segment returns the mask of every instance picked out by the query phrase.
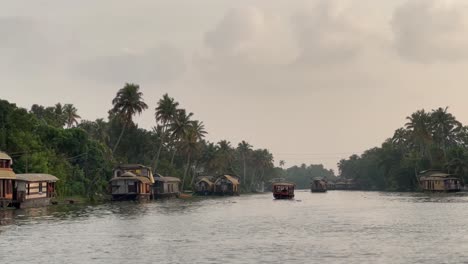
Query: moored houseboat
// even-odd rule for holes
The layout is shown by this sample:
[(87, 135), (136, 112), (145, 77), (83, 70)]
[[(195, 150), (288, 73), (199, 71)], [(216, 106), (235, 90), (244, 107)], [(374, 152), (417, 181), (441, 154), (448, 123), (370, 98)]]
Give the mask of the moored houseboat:
[(290, 199), (294, 198), (294, 194), (295, 184), (290, 182), (286, 182), (282, 181), (284, 182), (274, 182), (272, 186), (272, 190), (274, 198), (277, 199)]
[(210, 195), (214, 193), (214, 177), (208, 176), (202, 176), (198, 177), (194, 185), (194, 190), (196, 194), (201, 195)]
[(423, 191), (438, 192), (459, 192), (462, 188), (462, 183), (460, 179), (454, 175), (435, 170), (429, 170), (420, 172), (419, 182), (420, 186)]
[(311, 183), (311, 192), (327, 192), (327, 182), (325, 180), (321, 179), (314, 179)]
[(181, 181), (179, 178), (174, 177), (162, 176), (156, 173), (156, 177), (154, 177), (155, 182), (152, 188), (153, 188), (153, 197), (156, 198), (160, 198), (179, 197), (180, 193)]
[(4, 152), (0, 152), (0, 208), (2, 208), (10, 206), (14, 198), (13, 191), (13, 184), (16, 176), (12, 168), (13, 161), (11, 157)]
[(218, 195), (239, 195), (240, 191), (240, 182), (238, 177), (237, 176), (229, 175), (222, 175), (218, 177), (214, 183), (214, 193)]
[(152, 168), (138, 164), (124, 164), (126, 165), (121, 165), (115, 168), (113, 173), (113, 177), (110, 181), (110, 189), (112, 197), (112, 200), (116, 201), (121, 200), (147, 200), (151, 199), (152, 190), (151, 186), (154, 184), (154, 180), (151, 169)]
[(15, 207), (20, 208), (25, 208), (46, 206), (51, 204), (51, 199), (55, 198), (56, 192), (56, 187), (55, 185), (59, 178), (49, 174), (42, 174), (36, 173), (34, 174), (16, 174), (16, 180), (14, 193), (15, 199)]

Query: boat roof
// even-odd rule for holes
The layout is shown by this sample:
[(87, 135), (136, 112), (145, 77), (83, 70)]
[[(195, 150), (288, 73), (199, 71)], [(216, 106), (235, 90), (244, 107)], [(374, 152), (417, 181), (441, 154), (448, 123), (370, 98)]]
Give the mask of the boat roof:
[(196, 181), (197, 183), (201, 182), (205, 182), (209, 184), (209, 185), (213, 185), (214, 184), (212, 180), (211, 181), (210, 176), (205, 176), (200, 178)]
[(290, 182), (274, 182), (273, 185), (274, 186), (278, 185), (283, 186), (294, 186), (297, 184)]
[(234, 184), (238, 185), (239, 184), (239, 180), (236, 176), (228, 175), (222, 175), (214, 182), (216, 182), (221, 179), (224, 178), (228, 180)]
[(4, 152), (0, 151), (0, 160), (8, 160), (12, 161), (12, 159), (9, 155)]
[(116, 169), (131, 169), (142, 168), (151, 169), (150, 167), (140, 164), (121, 164), (117, 166)]
[(45, 181), (50, 182), (55, 182), (59, 180), (56, 176), (49, 174), (36, 173), (33, 173), (29, 174), (16, 174), (16, 180), (20, 181), (33, 182)]
[(159, 176), (155, 177), (154, 178), (155, 181), (166, 182), (181, 182), (181, 180), (180, 179), (176, 177), (165, 176), (157, 175)]
[[(129, 174), (125, 173), (122, 175), (117, 177), (112, 178), (110, 181), (110, 182), (120, 180), (134, 180), (139, 181), (145, 183), (152, 183), (150, 179), (146, 177), (141, 176), (137, 176), (134, 174), (130, 172), (128, 172)], [(128, 175), (130, 174), (131, 174), (134, 176)], [(123, 175), (127, 174), (126, 176)]]
[(13, 171), (14, 170), (8, 169), (0, 169), (0, 179), (16, 179), (16, 175), (15, 174)]

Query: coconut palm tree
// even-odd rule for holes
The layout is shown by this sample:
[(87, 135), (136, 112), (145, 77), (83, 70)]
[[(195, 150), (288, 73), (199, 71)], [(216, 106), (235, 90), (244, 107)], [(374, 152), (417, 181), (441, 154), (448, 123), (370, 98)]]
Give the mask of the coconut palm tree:
[[(203, 138), (206, 133), (203, 123), (198, 121), (192, 121), (190, 126), (185, 134), (183, 135), (181, 143), (182, 151), (187, 154), (187, 159), (186, 168), (183, 175), (182, 186), (184, 186), (185, 180), (189, 170), (191, 162), (191, 158), (194, 153), (199, 150), (201, 146), (198, 142)], [(191, 185), (194, 179), (192, 176), (192, 180)]]
[(285, 161), (284, 160), (280, 160), (279, 163), (279, 165), (282, 169), (285, 165)]
[(174, 149), (173, 154), (171, 160), (171, 165), (173, 164), (174, 158), (178, 148), (179, 143), (185, 138), (189, 131), (192, 126), (192, 122), (191, 118), (193, 115), (193, 113), (187, 113), (185, 109), (178, 109), (174, 118), (169, 125), (170, 136), (173, 141)]
[(63, 114), (65, 118), (65, 122), (68, 128), (70, 128), (74, 125), (77, 125), (78, 123), (78, 119), (82, 118), (77, 114), (77, 110), (76, 107), (73, 106), (73, 104), (65, 104), (63, 108)]
[(117, 141), (113, 148), (113, 152), (115, 152), (121, 140), (125, 130), (128, 125), (133, 121), (132, 119), (135, 114), (141, 114), (144, 110), (148, 108), (147, 104), (143, 100), (143, 94), (138, 90), (140, 89), (139, 85), (134, 84), (130, 83), (126, 83), (124, 87), (117, 92), (116, 97), (112, 100), (113, 108), (110, 112), (114, 114), (121, 120), (122, 124), (122, 129)]
[(447, 160), (447, 146), (456, 142), (455, 136), (457, 131), (461, 129), (462, 126), (460, 122), (457, 121), (453, 115), (447, 112), (448, 106), (444, 109), (440, 107), (432, 112), (430, 116), (431, 123), (431, 127), (433, 132), (433, 137), (438, 146), (443, 150), (444, 156)]
[(240, 154), (242, 159), (243, 165), (243, 181), (246, 181), (246, 175), (247, 177), (246, 168), (246, 160), (249, 153), (252, 149), (252, 146), (248, 143), (245, 141), (243, 141), (238, 144), (237, 150)]
[(422, 157), (428, 153), (429, 153), (429, 158), (431, 159), (429, 148), (428, 148), (432, 141), (430, 115), (424, 110), (419, 110), (406, 118), (410, 121), (405, 124), (406, 129), (410, 131), (411, 138), (419, 147), (419, 152)]
[(161, 151), (165, 143), (167, 131), (169, 127), (170, 122), (174, 121), (178, 110), (177, 108), (179, 103), (174, 100), (174, 98), (169, 97), (167, 93), (164, 94), (162, 99), (159, 100), (156, 108), (155, 109), (155, 114), (156, 122), (160, 124), (161, 128), (160, 144), (154, 159), (152, 163), (155, 170), (157, 166), (159, 161)]

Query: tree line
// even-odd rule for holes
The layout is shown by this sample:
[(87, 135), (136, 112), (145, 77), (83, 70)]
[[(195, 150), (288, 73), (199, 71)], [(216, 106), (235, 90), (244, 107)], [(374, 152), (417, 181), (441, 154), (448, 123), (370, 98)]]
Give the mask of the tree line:
[(414, 190), (418, 188), (418, 176), (419, 172), (430, 169), (434, 169), (457, 175), (464, 180), (468, 179), (468, 128), (456, 119), (454, 115), (448, 112), (448, 108), (440, 107), (431, 111), (418, 110), (406, 118), (407, 122), (404, 126), (396, 130), (392, 136), (383, 142), (381, 146), (367, 150), (361, 155), (353, 155), (346, 159), (341, 160), (338, 164), (339, 176), (344, 179), (352, 179), (360, 188), (380, 190), (396, 190), (401, 191)]
[(14, 159), (13, 169), (18, 173), (49, 173), (57, 176), (60, 180), (58, 184), (58, 193), (62, 196), (80, 195), (92, 198), (97, 194), (104, 194), (114, 166), (120, 163), (138, 163), (151, 166), (155, 172), (162, 175), (179, 177), (185, 189), (190, 189), (198, 175), (208, 175), (233, 174), (240, 177), (243, 191), (251, 191), (261, 182), (284, 175), (284, 170), (274, 166), (274, 157), (268, 149), (256, 149), (246, 141), (233, 144), (226, 140), (211, 142), (205, 139), (207, 132), (202, 121), (194, 119), (194, 114), (181, 107), (175, 99), (166, 94), (157, 101), (157, 107), (153, 109), (155, 123), (151, 130), (140, 128), (134, 121), (134, 117), (148, 110), (139, 86), (128, 82), (124, 87), (118, 90), (112, 101), (112, 107), (108, 112), (108, 117), (94, 120), (81, 120), (78, 110), (73, 104), (62, 104), (46, 107), (35, 104), (28, 111), (4, 100), (0, 100), (0, 150), (9, 153)]

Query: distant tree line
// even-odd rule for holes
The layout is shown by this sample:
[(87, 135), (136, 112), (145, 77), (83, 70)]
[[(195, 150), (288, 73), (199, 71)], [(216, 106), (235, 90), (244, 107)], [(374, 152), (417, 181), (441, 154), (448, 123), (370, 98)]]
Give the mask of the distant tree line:
[(435, 169), (454, 174), (466, 181), (468, 177), (468, 127), (461, 124), (445, 107), (436, 109), (431, 111), (419, 110), (407, 117), (407, 123), (401, 128), (397, 129), (392, 137), (387, 139), (381, 146), (367, 150), (361, 155), (353, 155), (347, 159), (341, 160), (338, 165), (341, 178), (354, 180), (357, 185), (364, 189), (389, 190), (397, 190), (402, 191), (418, 189), (418, 182), (417, 177), (419, 172), (428, 169)]
[(246, 140), (234, 145), (228, 141), (210, 142), (205, 139), (207, 132), (202, 121), (194, 119), (194, 114), (181, 107), (175, 99), (166, 94), (157, 101), (157, 106), (154, 110), (155, 126), (150, 130), (140, 128), (134, 122), (134, 117), (148, 109), (139, 86), (129, 83), (118, 91), (112, 102), (113, 107), (109, 110), (107, 119), (100, 118), (93, 121), (82, 120), (75, 106), (68, 104), (63, 105), (59, 103), (54, 106), (46, 107), (34, 104), (29, 111), (4, 100), (0, 100), (0, 150), (9, 153), (14, 159), (14, 170), (18, 173), (49, 173), (59, 177), (58, 192), (61, 196), (81, 195), (92, 198), (97, 194), (105, 193), (114, 165), (121, 163), (138, 163), (151, 166), (158, 174), (179, 177), (182, 181), (185, 189), (189, 189), (198, 175), (234, 174), (240, 177), (243, 191), (251, 191), (258, 183), (267, 181), (272, 178), (284, 176), (284, 171), (274, 166), (274, 157), (268, 149), (255, 149)]

